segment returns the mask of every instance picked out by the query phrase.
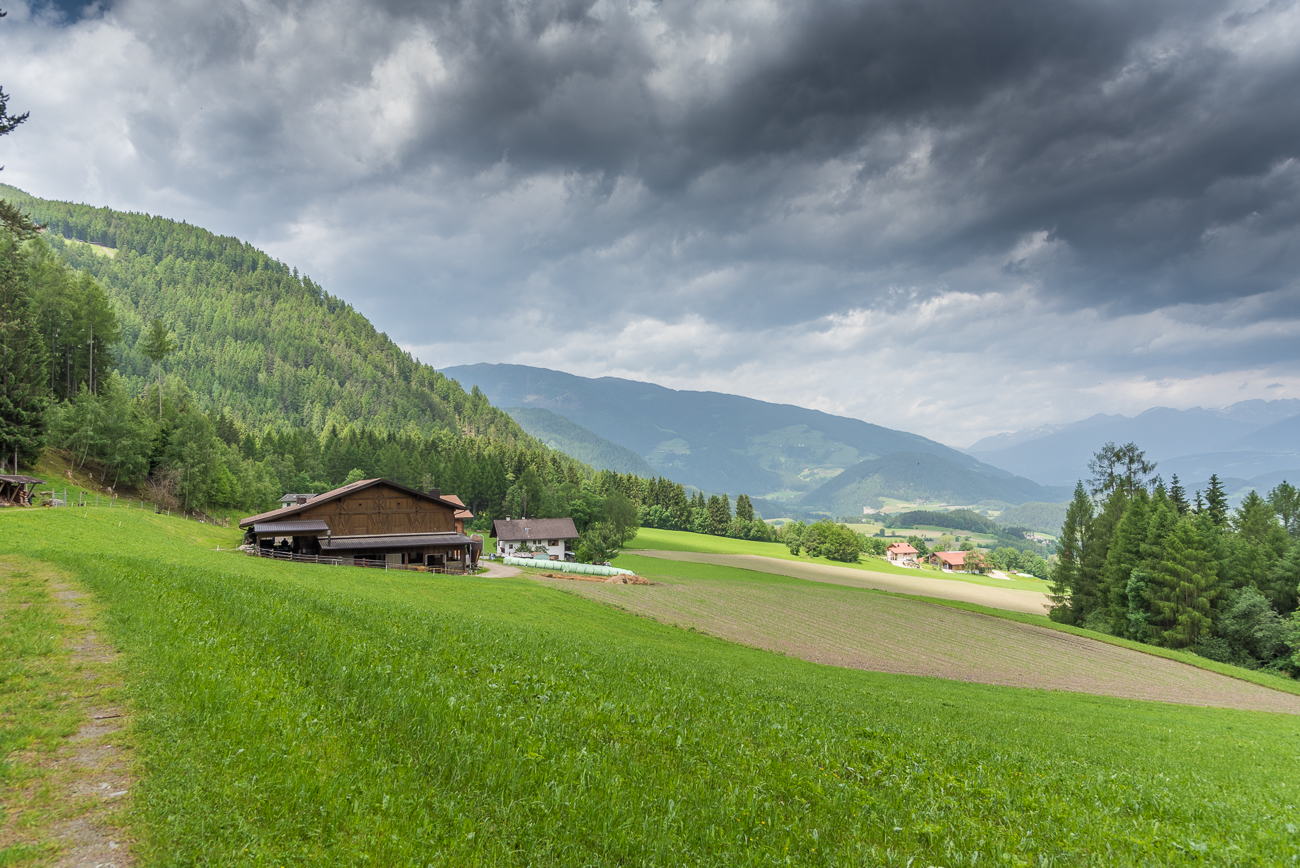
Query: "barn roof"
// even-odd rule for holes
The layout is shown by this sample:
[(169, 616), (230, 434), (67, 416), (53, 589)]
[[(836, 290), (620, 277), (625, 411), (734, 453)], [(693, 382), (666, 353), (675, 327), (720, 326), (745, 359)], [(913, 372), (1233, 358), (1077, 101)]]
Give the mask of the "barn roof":
[(38, 479), (34, 477), (23, 475), (0, 475), (0, 482), (7, 482), (13, 484), (44, 484), (44, 480)]
[(957, 567), (964, 566), (966, 552), (961, 551), (955, 552), (933, 552), (934, 556), (951, 566)]
[(262, 513), (242, 519), (239, 523), (239, 527), (245, 529), (263, 519), (280, 520), (356, 492), (378, 485), (385, 485), (415, 497), (434, 502), (453, 510), (465, 508), (463, 504), (438, 497), (380, 478), (361, 480), (313, 497), (308, 503), (294, 505)]
[(544, 519), (532, 518), (534, 519), (494, 520), (493, 536), (502, 540), (575, 539), (580, 537), (571, 518), (558, 518)]
[(328, 533), (330, 529), (323, 520), (303, 520), (301, 521), (294, 521), (255, 523), (253, 529), (255, 534), (274, 534), (287, 536), (298, 535), (306, 535), (316, 533)]
[(451, 532), (447, 533), (382, 535), (368, 536), (337, 537), (320, 545), (321, 552), (330, 552), (418, 547), (425, 546), (444, 546), (455, 547), (472, 545), (473, 541), (463, 534)]

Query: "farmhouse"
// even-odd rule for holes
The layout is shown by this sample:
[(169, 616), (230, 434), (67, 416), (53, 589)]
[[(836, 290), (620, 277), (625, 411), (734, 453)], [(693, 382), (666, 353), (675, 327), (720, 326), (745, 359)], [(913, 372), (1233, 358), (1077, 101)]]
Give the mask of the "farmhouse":
[(947, 571), (960, 570), (964, 568), (965, 562), (966, 552), (962, 551), (933, 552), (927, 560), (931, 564), (939, 566), (942, 570)]
[(359, 481), (297, 503), (244, 519), (238, 524), (245, 532), (245, 540), (260, 555), (307, 558), (352, 565), (421, 566), (439, 571), (461, 572), (476, 562), (482, 543), (464, 534), (464, 516), (473, 517), (458, 498), (443, 498), (437, 490), (424, 493), (379, 478)]
[(0, 475), (0, 505), (31, 505), (32, 487), (38, 484), (44, 484), (44, 481), (30, 476), (22, 475)]
[(908, 543), (895, 543), (887, 548), (887, 557), (889, 561), (897, 563), (905, 563), (915, 560), (918, 550)]
[(493, 535), (498, 539), (497, 552), (509, 556), (519, 554), (522, 547), (534, 549), (533, 557), (546, 557), (552, 560), (563, 560), (567, 554), (572, 554), (571, 543), (579, 537), (572, 518), (535, 519), (507, 519), (494, 521)]

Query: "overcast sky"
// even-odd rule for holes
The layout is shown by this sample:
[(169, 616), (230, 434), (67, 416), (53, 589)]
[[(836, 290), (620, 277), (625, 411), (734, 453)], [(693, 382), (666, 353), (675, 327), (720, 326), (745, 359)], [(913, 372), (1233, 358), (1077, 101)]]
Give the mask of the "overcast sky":
[(0, 143), (1, 179), (34, 194), (174, 217), (252, 241), (355, 305), (400, 344), (433, 366), (489, 361), (538, 365), (589, 376), (614, 375), (817, 407), (965, 445), (988, 433), (1152, 406), (1221, 406), (1245, 399), (1300, 396), (1300, 2), (900, 0), (786, 3), (747, 0), (390, 2), (163, 0), (52, 4), (9, 1), (0, 28), (0, 85), (32, 120)]

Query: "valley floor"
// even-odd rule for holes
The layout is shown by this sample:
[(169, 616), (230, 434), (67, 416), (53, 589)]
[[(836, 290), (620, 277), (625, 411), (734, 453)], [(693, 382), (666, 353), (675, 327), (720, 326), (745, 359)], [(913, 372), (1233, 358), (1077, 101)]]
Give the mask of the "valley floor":
[(816, 562), (781, 560), (759, 555), (672, 551), (638, 550), (637, 554), (653, 558), (728, 566), (814, 581), (958, 601), (1027, 614), (1045, 614), (1049, 605), (1047, 595), (1040, 591), (986, 585), (938, 577), (913, 569), (906, 576)]

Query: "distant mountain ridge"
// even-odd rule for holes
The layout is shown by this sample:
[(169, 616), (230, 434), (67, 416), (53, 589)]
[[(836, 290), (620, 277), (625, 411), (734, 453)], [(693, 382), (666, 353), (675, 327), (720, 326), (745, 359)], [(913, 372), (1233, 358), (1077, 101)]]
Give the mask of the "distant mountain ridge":
[(1074, 423), (1044, 426), (985, 438), (965, 450), (967, 454), (1016, 474), (1050, 485), (1069, 485), (1088, 476), (1087, 462), (1105, 442), (1134, 442), (1159, 464), (1158, 471), (1167, 479), (1176, 472), (1183, 480), (1207, 478), (1210, 473), (1247, 478), (1300, 466), (1300, 399), (1284, 399), (1266, 402), (1256, 399), (1217, 409), (1193, 408), (1185, 410), (1157, 407), (1132, 417), (1099, 414)]
[(506, 408), (506, 412), (528, 433), (549, 447), (565, 453), (599, 470), (603, 469), (621, 473), (630, 473), (647, 478), (659, 475), (639, 454), (606, 439), (560, 415), (539, 407), (529, 408)]
[[(445, 368), (442, 372), (467, 387), (477, 387), (497, 406), (545, 409), (639, 455), (660, 475), (711, 493), (740, 493), (844, 513), (856, 513), (879, 498), (879, 493), (858, 492), (870, 499), (840, 509), (854, 495), (845, 494), (823, 504), (809, 494), (850, 468), (899, 453), (929, 455), (935, 460), (905, 466), (876, 487), (883, 491), (890, 486), (930, 500), (924, 483), (904, 479), (906, 466), (924, 466), (930, 480), (951, 476), (933, 491), (950, 493), (961, 491), (971, 501), (996, 500), (1016, 503), (1052, 499), (1056, 493), (944, 445), (918, 435), (791, 405), (776, 404), (724, 393), (673, 390), (654, 384), (609, 377), (594, 379), (551, 370), (518, 365), (480, 364)], [(937, 475), (929, 471), (941, 465), (947, 470)]]

